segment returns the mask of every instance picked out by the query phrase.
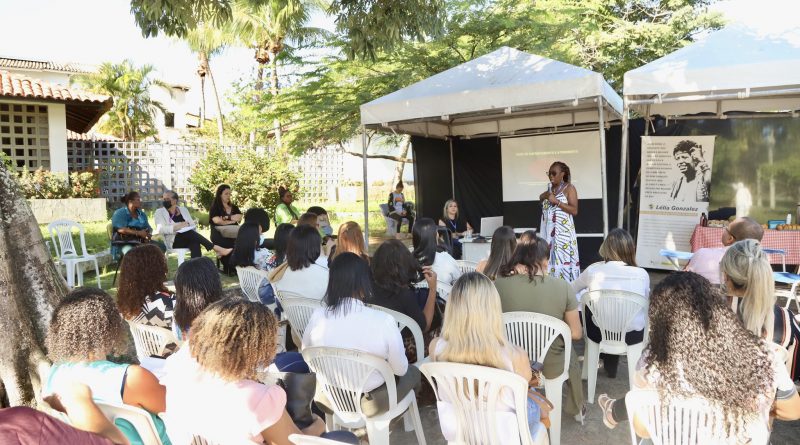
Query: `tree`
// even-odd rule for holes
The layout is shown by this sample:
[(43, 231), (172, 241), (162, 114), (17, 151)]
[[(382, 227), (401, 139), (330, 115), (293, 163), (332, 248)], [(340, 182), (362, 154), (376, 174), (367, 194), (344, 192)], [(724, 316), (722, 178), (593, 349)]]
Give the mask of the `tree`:
[[(336, 16), (337, 28), (343, 35), (351, 56), (371, 56), (378, 50), (388, 49), (406, 39), (420, 39), (438, 34), (443, 16), (444, 0), (416, 0), (390, 1), (360, 0), (332, 0), (328, 11)], [(221, 26), (233, 18), (233, 3), (238, 0), (131, 0), (131, 12), (144, 37), (155, 37), (161, 32), (173, 36), (182, 37), (202, 23)], [(256, 8), (271, 3), (278, 5), (290, 3), (294, 0), (242, 0), (246, 6)]]
[(0, 300), (0, 330), (4, 333), (0, 339), (0, 406), (34, 405), (41, 392), (40, 373), (48, 363), (45, 354), (44, 341), (54, 306), (66, 292), (66, 284), (55, 268), (36, 221), (28, 204), (22, 195), (14, 174), (4, 166), (0, 165), (0, 248), (0, 288), (3, 294)]
[(73, 80), (86, 90), (113, 97), (114, 103), (112, 107), (100, 120), (100, 131), (116, 136), (129, 141), (137, 141), (158, 134), (154, 122), (155, 114), (157, 110), (165, 111), (162, 105), (151, 98), (150, 93), (151, 87), (158, 86), (170, 91), (169, 87), (164, 82), (151, 78), (154, 68), (150, 65), (135, 67), (129, 59), (117, 64), (107, 62), (100, 65), (97, 72), (75, 76)]
[(220, 28), (210, 26), (206, 24), (199, 24), (198, 27), (187, 32), (184, 39), (192, 52), (197, 54), (199, 62), (197, 72), (200, 79), (201, 91), (201, 114), (198, 125), (202, 127), (206, 118), (205, 81), (206, 76), (210, 77), (217, 108), (217, 120), (218, 140), (219, 144), (224, 144), (224, 132), (223, 117), (218, 92), (210, 64), (211, 58), (221, 53), (232, 40), (230, 29), (226, 27)]

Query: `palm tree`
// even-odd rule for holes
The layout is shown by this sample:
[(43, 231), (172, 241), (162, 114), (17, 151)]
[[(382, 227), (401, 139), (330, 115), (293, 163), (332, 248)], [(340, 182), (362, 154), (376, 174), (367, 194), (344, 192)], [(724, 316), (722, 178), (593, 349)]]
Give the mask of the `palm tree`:
[[(320, 0), (268, 0), (257, 6), (247, 0), (239, 0), (234, 3), (233, 22), (233, 29), (239, 40), (246, 46), (255, 49), (254, 57), (258, 65), (255, 88), (257, 92), (263, 91), (263, 75), (265, 67), (269, 62), (270, 70), (270, 90), (273, 100), (279, 93), (278, 68), (278, 58), (286, 49), (285, 41), (300, 41), (324, 33), (322, 29), (306, 27), (312, 11), (323, 6)], [(277, 119), (273, 121), (276, 146), (281, 147), (281, 125)]]
[(198, 62), (197, 73), (200, 79), (201, 93), (201, 113), (199, 125), (202, 126), (206, 117), (205, 84), (205, 78), (207, 74), (210, 79), (217, 107), (217, 123), (219, 139), (219, 143), (223, 145), (224, 139), (224, 132), (223, 119), (218, 92), (210, 65), (210, 59), (215, 56), (223, 52), (225, 48), (232, 40), (232, 36), (230, 30), (226, 28), (218, 28), (205, 24), (201, 24), (196, 28), (188, 32), (184, 40), (187, 44), (192, 52), (197, 54), (199, 63)]
[(87, 90), (112, 97), (114, 101), (112, 108), (103, 117), (100, 122), (100, 131), (116, 136), (129, 141), (137, 141), (158, 134), (154, 123), (155, 115), (158, 110), (162, 112), (166, 111), (161, 103), (151, 98), (150, 93), (151, 86), (160, 86), (171, 93), (169, 86), (162, 81), (151, 77), (155, 68), (149, 64), (137, 68), (129, 59), (117, 64), (106, 62), (101, 64), (97, 72), (75, 76), (73, 81), (77, 83)]

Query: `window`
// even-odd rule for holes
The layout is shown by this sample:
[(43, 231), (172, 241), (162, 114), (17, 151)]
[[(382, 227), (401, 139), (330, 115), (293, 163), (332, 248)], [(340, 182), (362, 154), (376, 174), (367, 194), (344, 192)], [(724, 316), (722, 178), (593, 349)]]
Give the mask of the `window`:
[(165, 115), (164, 119), (165, 123), (165, 127), (172, 128), (174, 128), (175, 124), (175, 115), (174, 113), (166, 112)]
[(49, 168), (49, 132), (47, 116), (47, 106), (41, 106), (0, 103), (0, 123), (11, 123), (15, 125), (0, 125), (0, 151), (10, 158), (17, 171), (28, 170), (33, 171), (40, 167)]

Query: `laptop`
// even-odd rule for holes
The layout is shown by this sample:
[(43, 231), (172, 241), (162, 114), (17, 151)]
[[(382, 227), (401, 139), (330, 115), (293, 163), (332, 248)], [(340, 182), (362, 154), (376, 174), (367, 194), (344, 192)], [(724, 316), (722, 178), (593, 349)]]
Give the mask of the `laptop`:
[(503, 225), (504, 217), (502, 216), (498, 216), (496, 217), (487, 217), (481, 218), (480, 232), (480, 236), (487, 238), (492, 238), (494, 231)]

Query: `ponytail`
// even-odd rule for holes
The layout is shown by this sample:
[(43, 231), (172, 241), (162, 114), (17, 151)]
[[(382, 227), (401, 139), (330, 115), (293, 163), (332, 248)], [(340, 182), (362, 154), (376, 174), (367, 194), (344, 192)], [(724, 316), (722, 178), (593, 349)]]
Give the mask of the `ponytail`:
[(771, 267), (767, 255), (763, 251), (758, 241), (748, 239), (734, 243), (727, 251), (720, 262), (720, 269), (731, 281), (734, 287), (743, 291), (740, 316), (745, 327), (754, 334), (771, 342), (773, 338), (774, 328), (774, 306), (776, 301), (774, 291), (774, 284)]

